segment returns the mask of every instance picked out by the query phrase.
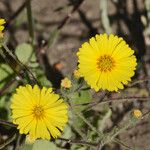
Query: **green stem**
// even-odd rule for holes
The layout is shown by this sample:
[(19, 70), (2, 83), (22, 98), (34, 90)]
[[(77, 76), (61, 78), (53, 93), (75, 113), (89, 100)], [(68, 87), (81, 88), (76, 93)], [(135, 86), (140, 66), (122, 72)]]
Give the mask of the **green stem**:
[(35, 44), (34, 37), (34, 31), (33, 20), (32, 11), (31, 4), (31, 0), (28, 0), (26, 3), (27, 12), (27, 16), (29, 29), (30, 41), (33, 48), (34, 48)]
[(97, 130), (87, 119), (83, 116), (84, 115), (79, 112), (75, 112), (75, 114), (81, 118), (91, 129), (93, 131), (98, 134), (101, 139), (103, 135), (103, 133), (101, 133), (98, 131)]
[[(115, 137), (122, 133), (126, 131), (129, 127), (133, 126), (139, 122), (139, 120), (135, 121), (131, 120), (129, 120), (129, 122), (122, 127), (120, 128), (115, 128), (111, 131), (113, 132), (107, 135), (106, 136), (104, 139), (105, 143), (104, 141), (104, 145), (109, 143), (113, 141), (114, 141), (115, 143), (117, 138)], [(113, 133), (114, 132), (116, 133)]]
[(131, 125), (130, 122), (129, 123), (124, 126), (125, 127), (120, 128), (117, 132), (112, 135), (111, 139), (113, 139), (120, 134), (127, 130), (130, 126)]
[(32, 81), (34, 84), (38, 84), (40, 86), (39, 82), (37, 80), (34, 76), (34, 75), (30, 70), (30, 69), (20, 62), (16, 56), (16, 55), (13, 54), (11, 50), (9, 50), (7, 46), (4, 44), (3, 43), (2, 47), (5, 51), (6, 52), (11, 56), (9, 57), (12, 57), (11, 63), (10, 61), (4, 54), (2, 49), (0, 49), (0, 56), (1, 54), (3, 58), (4, 57), (5, 60), (10, 66), (18, 76), (22, 78), (20, 75), (20, 71), (23, 70), (24, 74), (26, 73), (29, 77), (31, 82)]
[(77, 127), (76, 126), (75, 124), (72, 124), (73, 127), (76, 132), (81, 136), (83, 140), (87, 140), (87, 139), (84, 133)]
[(115, 138), (113, 141), (116, 143), (117, 143), (121, 145), (127, 149), (130, 150), (134, 149), (130, 147), (123, 142), (119, 139)]
[(0, 47), (0, 54), (3, 59), (5, 59), (5, 56), (2, 49)]

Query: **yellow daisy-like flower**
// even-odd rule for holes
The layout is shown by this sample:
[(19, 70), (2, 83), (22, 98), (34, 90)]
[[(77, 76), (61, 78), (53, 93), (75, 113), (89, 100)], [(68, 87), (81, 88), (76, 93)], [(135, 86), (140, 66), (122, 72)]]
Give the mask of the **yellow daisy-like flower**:
[(68, 120), (68, 114), (67, 106), (62, 99), (60, 99), (58, 94), (54, 94), (52, 91), (52, 88), (48, 88), (48, 89), (44, 87), (41, 89), (36, 85), (32, 88), (32, 86), (28, 85), (24, 86), (20, 86), (16, 91), (12, 98), (12, 105), (11, 103), (12, 115), (13, 123), (17, 125), (20, 132), (20, 134), (28, 134), (29, 132), (29, 138), (32, 139), (42, 138), (43, 139), (50, 139), (51, 137), (56, 138), (61, 135), (60, 129), (62, 132), (64, 128), (64, 127)]
[(3, 35), (2, 31), (4, 30), (4, 24), (6, 23), (4, 19), (0, 19), (0, 38), (4, 37), (3, 36)]
[(118, 91), (118, 89), (124, 89), (123, 84), (127, 84), (129, 80), (131, 82), (131, 78), (134, 74), (134, 70), (136, 69), (137, 62), (136, 64), (136, 58), (133, 54), (135, 53), (121, 37), (114, 36), (113, 34), (108, 35), (106, 34), (99, 34), (101, 35), (96, 35), (96, 37), (92, 37), (89, 41), (84, 43), (77, 54), (78, 58), (79, 58), (78, 63), (79, 61), (79, 70), (81, 74), (90, 86), (96, 90), (97, 91), (101, 89), (111, 91)]

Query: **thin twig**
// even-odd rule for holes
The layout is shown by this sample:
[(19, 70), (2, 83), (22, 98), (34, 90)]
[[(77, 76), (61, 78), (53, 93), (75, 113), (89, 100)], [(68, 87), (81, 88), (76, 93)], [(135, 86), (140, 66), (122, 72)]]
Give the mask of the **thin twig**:
[(0, 124), (5, 125), (16, 128), (18, 126), (16, 125), (11, 122), (0, 119)]
[(70, 107), (72, 111), (72, 113), (76, 115), (84, 121), (91, 129), (93, 131), (98, 134), (99, 138), (101, 138), (102, 140), (103, 133), (99, 132), (90, 122), (91, 121), (87, 121), (89, 120), (85, 118), (82, 113), (75, 111), (73, 106), (72, 105), (71, 103), (70, 106)]
[(79, 136), (82, 136), (80, 137), (84, 140), (88, 139), (86, 137), (86, 134), (82, 132), (80, 128), (78, 128), (76, 124), (72, 124), (73, 129), (76, 131)]
[(120, 140), (118, 138), (114, 138), (113, 142), (114, 141), (116, 143), (121, 145), (129, 150), (130, 150), (134, 149), (125, 144)]
[(81, 141), (69, 139), (63, 138), (58, 138), (57, 140), (67, 141), (65, 142), (73, 144), (78, 144), (82, 145), (93, 146), (95, 147), (99, 144), (97, 143), (84, 141), (81, 140)]
[(14, 150), (19, 150), (20, 148), (20, 143), (22, 136), (22, 135), (18, 133), (17, 138), (16, 145), (14, 146)]
[(122, 102), (133, 101), (137, 100), (141, 101), (150, 100), (150, 96), (148, 97), (142, 97), (135, 96), (131, 97), (119, 98), (113, 98), (106, 101), (101, 102), (100, 104), (104, 104), (114, 102)]
[[(150, 97), (134, 97), (136, 96), (132, 97), (127, 97), (121, 98), (123, 97), (116, 98), (112, 98), (106, 101), (101, 101), (105, 98), (105, 94), (107, 95), (107, 93), (105, 93), (104, 95), (102, 100), (101, 99), (96, 102), (85, 103), (81, 104), (73, 105), (76, 107), (83, 105), (84, 106), (85, 105), (89, 105), (89, 108), (96, 106), (98, 104), (104, 104), (114, 102), (124, 102), (128, 101), (141, 100), (139, 101), (145, 100), (149, 100), (150, 98)], [(133, 83), (128, 85), (130, 87), (135, 85), (139, 83), (145, 82), (146, 81), (150, 81), (150, 77), (144, 77), (146, 78), (142, 78), (135, 81)]]
[(91, 107), (95, 106), (100, 103), (102, 103), (105, 98), (109, 93), (108, 91), (103, 91), (102, 95), (98, 101), (90, 103), (89, 104), (88, 108), (86, 108), (86, 110), (87, 112), (90, 108), (91, 110)]
[(102, 149), (104, 145), (101, 143), (99, 143), (97, 149), (97, 150), (101, 150)]
[(3, 142), (5, 143), (0, 144), (0, 149), (2, 149), (6, 148), (7, 144), (8, 145), (15, 140), (16, 136), (16, 134), (13, 135), (5, 141)]
[(12, 22), (24, 9), (26, 5), (26, 2), (30, 0), (25, 0), (23, 3), (16, 11), (8, 20), (6, 24), (6, 31), (12, 23)]
[(103, 135), (103, 133), (101, 133), (87, 120), (89, 119), (87, 119), (79, 112), (75, 112), (75, 114), (85, 122), (91, 129), (93, 131), (98, 134), (98, 135), (101, 139)]
[(0, 91), (0, 96), (3, 95), (6, 90), (12, 86), (10, 85), (13, 85), (14, 84), (16, 80), (14, 79), (11, 80), (6, 83), (8, 84), (3, 85), (5, 86), (1, 88)]
[(71, 17), (73, 13), (77, 11), (81, 4), (82, 4), (84, 0), (80, 0), (74, 7), (69, 14), (68, 13), (66, 17), (65, 17), (57, 28), (59, 30), (64, 26)]
[(127, 97), (121, 98), (123, 97), (116, 98), (112, 98), (108, 100), (100, 102), (93, 102), (87, 103), (77, 104), (72, 107), (76, 107), (88, 105), (91, 107), (93, 107), (99, 104), (102, 105), (103, 104), (115, 102), (121, 102), (134, 101), (138, 101), (136, 100), (143, 101), (150, 100), (150, 96), (146, 97), (142, 97), (135, 96), (131, 97)]
[(145, 116), (150, 115), (150, 111), (148, 111), (142, 115), (142, 120)]
[(80, 1), (76, 3), (78, 4), (75, 4), (70, 13), (69, 12), (65, 18), (63, 18), (63, 20), (61, 22), (53, 32), (51, 33), (49, 38), (48, 39), (48, 45), (46, 46), (51, 47), (52, 45), (52, 43), (53, 45), (56, 40), (60, 32), (59, 31), (65, 26), (63, 25), (67, 25), (66, 24), (72, 16), (72, 14), (76, 12), (79, 8), (83, 2), (85, 0), (78, 0)]
[(150, 81), (150, 77), (146, 77), (139, 79), (135, 81), (134, 81), (128, 85), (126, 86), (131, 87), (135, 85), (143, 82)]
[[(12, 68), (19, 77), (20, 77), (21, 73), (20, 72), (21, 70), (25, 73), (26, 70), (27, 72), (30, 76), (30, 80), (34, 82), (36, 84), (40, 86), (39, 82), (38, 81), (35, 77), (33, 73), (32, 73), (28, 67), (27, 67), (21, 62), (20, 61), (16, 56), (16, 55), (13, 54), (5, 44), (2, 44), (2, 47), (8, 54), (15, 62), (18, 66), (19, 64), (20, 69), (19, 67), (19, 74), (18, 71), (14, 70), (14, 68)], [(10, 65), (9, 60), (8, 62), (6, 55), (4, 58), (6, 62)]]

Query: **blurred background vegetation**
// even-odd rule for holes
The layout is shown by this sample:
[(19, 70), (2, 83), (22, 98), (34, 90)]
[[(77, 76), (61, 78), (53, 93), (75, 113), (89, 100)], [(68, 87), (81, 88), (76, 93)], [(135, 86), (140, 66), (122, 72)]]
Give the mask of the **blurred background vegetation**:
[[(6, 45), (0, 57), (0, 118), (6, 120), (10, 120), (11, 111), (9, 107), (11, 94), (19, 84), (25, 84), (27, 83), (34, 84), (38, 82), (38, 84), (46, 87), (53, 86), (56, 91), (59, 91), (61, 79), (70, 75), (76, 69), (77, 63), (76, 53), (83, 42), (98, 33), (112, 33), (124, 38), (127, 42), (135, 51), (136, 56), (138, 60), (138, 66), (132, 83), (122, 91), (118, 93), (107, 93), (101, 91), (97, 93), (92, 92), (93, 100), (98, 101), (105, 98), (115, 100), (115, 102), (110, 102), (109, 105), (95, 105), (86, 111), (85, 115), (93, 124), (96, 128), (105, 133), (111, 131), (115, 126), (119, 126), (128, 120), (130, 113), (133, 108), (138, 108), (144, 113), (150, 110), (150, 23), (150, 0), (10, 0), (0, 0), (0, 17), (6, 19), (5, 40)], [(3, 125), (0, 128), (0, 148), (6, 149), (37, 150), (73, 149), (81, 150), (92, 149), (87, 143), (86, 147), (76, 141), (83, 140), (73, 126), (68, 125), (63, 136), (66, 139), (74, 139), (70, 142), (62, 140), (53, 142), (41, 141), (37, 141), (34, 145), (26, 144), (20, 147), (18, 141), (22, 144), (22, 138), (18, 134), (14, 137), (15, 128)], [(135, 127), (128, 128), (127, 132), (117, 135), (118, 139), (124, 143), (114, 142), (103, 147), (103, 150), (124, 150), (128, 149), (137, 150), (150, 150), (150, 121), (149, 116), (140, 121)], [(91, 132), (87, 133), (87, 126), (75, 116), (75, 125), (93, 141), (96, 137), (95, 133)], [(78, 100), (75, 104), (79, 104), (92, 101), (91, 95), (85, 91), (81, 91), (80, 96), (75, 94), (73, 99)], [(8, 142), (10, 146), (4, 146)]]

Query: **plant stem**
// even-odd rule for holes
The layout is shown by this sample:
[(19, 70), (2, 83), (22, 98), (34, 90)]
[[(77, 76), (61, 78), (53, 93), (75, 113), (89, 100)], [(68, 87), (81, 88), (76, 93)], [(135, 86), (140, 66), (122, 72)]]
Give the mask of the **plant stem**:
[(35, 43), (34, 38), (34, 31), (33, 20), (32, 11), (31, 4), (31, 0), (28, 0), (26, 3), (27, 12), (27, 16), (29, 29), (30, 41), (33, 48), (34, 48)]
[(76, 144), (85, 145), (90, 146), (94, 146), (94, 147), (98, 145), (98, 143), (90, 142), (84, 141), (80, 141), (69, 139), (61, 138), (56, 139), (59, 140), (66, 141), (67, 143)]
[(108, 14), (108, 0), (100, 0), (100, 6), (101, 18), (102, 24), (107, 34), (108, 32), (108, 34), (112, 33), (112, 32), (109, 19)]
[(25, 0), (22, 4), (14, 13), (14, 15), (13, 13), (7, 21), (5, 27), (6, 25), (6, 29), (4, 30), (8, 30), (11, 25), (13, 22), (18, 16), (18, 14), (19, 16), (21, 12), (22, 14), (22, 12), (25, 8), (26, 6), (26, 2), (31, 0)]
[(17, 126), (14, 124), (10, 122), (0, 119), (0, 124), (6, 125), (12, 127), (16, 128)]
[(22, 135), (18, 133), (17, 137), (16, 144), (14, 148), (14, 150), (19, 150), (20, 148), (21, 142), (20, 144), (21, 140), (21, 139), (23, 135)]
[(73, 127), (76, 132), (81, 136), (83, 140), (86, 140), (86, 137), (84, 133), (77, 127), (76, 126), (75, 124), (72, 124)]
[(134, 149), (125, 144), (120, 140), (116, 138), (114, 138), (113, 142), (114, 140), (114, 142), (119, 144), (128, 149), (129, 150), (130, 150)]
[(100, 105), (112, 103), (118, 103), (123, 102), (121, 103), (125, 102), (140, 101), (146, 101), (150, 99), (150, 96), (144, 97), (134, 96), (130, 96), (132, 97), (125, 97), (111, 98), (110, 99), (105, 101), (99, 102), (96, 103), (92, 101), (93, 102), (79, 104), (73, 105), (73, 107), (77, 107), (89, 105), (89, 109), (91, 106), (91, 108), (95, 106)]
[(7, 82), (8, 83), (4, 85), (0, 90), (0, 96), (4, 94), (4, 92), (12, 86), (16, 81), (15, 79), (11, 79), (11, 80)]
[[(10, 61), (7, 57), (7, 55), (5, 56), (2, 49), (0, 49), (0, 55), (2, 55), (2, 56), (8, 64), (21, 79), (23, 78), (25, 73), (27, 73), (27, 74), (32, 82), (35, 84), (39, 85), (40, 88), (40, 85), (33, 73), (32, 73), (28, 67), (27, 67), (21, 62), (20, 61), (16, 56), (16, 55), (13, 54), (11, 50), (9, 50), (9, 48), (4, 44), (2, 44), (2, 48), (4, 49), (7, 54), (8, 52), (8, 54), (12, 59), (10, 63)], [(21, 71), (23, 72), (23, 76), (21, 76)], [(13, 63), (13, 67), (12, 65)]]
[(79, 112), (75, 112), (75, 114), (81, 118), (91, 129), (92, 130), (99, 135), (100, 139), (101, 138), (103, 137), (103, 133), (101, 133), (98, 131), (97, 130), (87, 119), (83, 116), (84, 115)]

